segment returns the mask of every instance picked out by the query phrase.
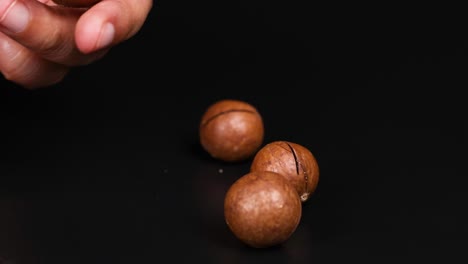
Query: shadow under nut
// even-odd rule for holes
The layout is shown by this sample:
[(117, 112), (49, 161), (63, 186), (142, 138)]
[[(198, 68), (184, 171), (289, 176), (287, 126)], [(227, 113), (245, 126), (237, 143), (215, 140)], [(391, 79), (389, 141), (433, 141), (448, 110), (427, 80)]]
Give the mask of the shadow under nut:
[(296, 189), (300, 197), (302, 202), (306, 202), (315, 191), (319, 180), (319, 167), (316, 159), (312, 152), (305, 147), (296, 143), (285, 141), (276, 141), (268, 144), (261, 148), (256, 154), (251, 164), (250, 171), (271, 171), (279, 173), (289, 180)]
[(253, 156), (260, 147), (263, 142), (264, 134), (264, 127), (262, 118), (256, 108), (246, 102), (234, 100), (221, 100), (211, 105), (206, 111), (202, 117), (199, 128), (200, 142), (203, 148), (214, 158), (225, 161), (232, 162), (245, 160)]
[(77, 7), (81, 8), (86, 7), (90, 7), (95, 4), (101, 1), (102, 0), (53, 0), (53, 2), (57, 4), (62, 6), (73, 7)]

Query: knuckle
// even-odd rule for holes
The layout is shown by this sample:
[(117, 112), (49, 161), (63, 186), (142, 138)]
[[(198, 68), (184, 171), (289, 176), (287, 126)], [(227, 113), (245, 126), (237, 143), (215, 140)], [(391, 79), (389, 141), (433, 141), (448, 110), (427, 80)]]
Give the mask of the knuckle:
[(42, 38), (37, 45), (37, 49), (43, 57), (48, 59), (52, 61), (59, 61), (63, 58), (67, 57), (72, 53), (74, 48), (70, 43), (74, 43), (73, 39), (68, 39), (71, 37), (62, 33), (59, 28), (55, 28), (50, 31), (48, 38)]

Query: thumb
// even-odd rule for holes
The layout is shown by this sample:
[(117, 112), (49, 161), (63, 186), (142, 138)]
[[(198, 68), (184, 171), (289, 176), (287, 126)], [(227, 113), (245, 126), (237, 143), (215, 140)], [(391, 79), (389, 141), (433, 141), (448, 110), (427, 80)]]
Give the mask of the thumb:
[(153, 0), (101, 0), (84, 13), (77, 22), (75, 36), (77, 46), (80, 51), (86, 54), (115, 45), (135, 35), (140, 29), (144, 23), (152, 7)]

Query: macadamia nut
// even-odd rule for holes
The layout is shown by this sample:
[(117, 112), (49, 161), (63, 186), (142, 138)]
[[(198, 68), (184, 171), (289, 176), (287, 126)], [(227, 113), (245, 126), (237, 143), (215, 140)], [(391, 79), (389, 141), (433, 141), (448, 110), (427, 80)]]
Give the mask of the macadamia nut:
[(297, 191), (300, 197), (302, 202), (304, 202), (308, 200), (311, 194), (313, 194), (318, 184), (319, 176), (319, 167), (316, 159), (310, 150), (299, 144), (286, 141), (275, 141), (263, 146), (256, 154), (252, 161), (250, 171), (272, 171), (280, 174), (290, 181)]
[(300, 221), (302, 213), (302, 203), (295, 189), (287, 179), (277, 173), (268, 171), (255, 171), (246, 174), (233, 183), (226, 193), (224, 203), (224, 212), (226, 223), (235, 236), (244, 243), (255, 248), (264, 248), (278, 245), (288, 240), (295, 231)]
[(199, 138), (202, 146), (213, 158), (228, 162), (233, 162), (242, 161), (252, 157), (259, 148), (263, 142), (264, 136), (264, 124), (261, 116), (255, 107), (248, 103), (240, 100), (225, 99), (216, 102), (208, 107), (201, 119), (199, 130)]

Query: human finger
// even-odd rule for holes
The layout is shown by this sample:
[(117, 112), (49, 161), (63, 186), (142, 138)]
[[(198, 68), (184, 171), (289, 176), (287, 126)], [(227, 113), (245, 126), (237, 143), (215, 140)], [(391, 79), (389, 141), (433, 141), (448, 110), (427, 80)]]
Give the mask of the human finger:
[(0, 0), (0, 30), (19, 43), (23, 45), (44, 58), (53, 62), (70, 66), (74, 66), (88, 64), (102, 57), (106, 51), (90, 54), (84, 54), (78, 50), (75, 41), (75, 29), (76, 23), (81, 15), (87, 9), (75, 8), (67, 8), (55, 6), (50, 6), (36, 1), (14, 0)]
[(141, 28), (146, 20), (149, 13), (152, 7), (153, 0), (102, 0), (87, 10), (80, 18), (76, 26), (76, 33), (75, 37), (77, 46), (80, 51), (86, 54), (94, 52), (101, 49), (113, 46), (135, 35)]
[(34, 89), (52, 85), (61, 81), (68, 72), (69, 68), (43, 59), (4, 34), (0, 32), (0, 71), (6, 79), (18, 84), (27, 89)]

